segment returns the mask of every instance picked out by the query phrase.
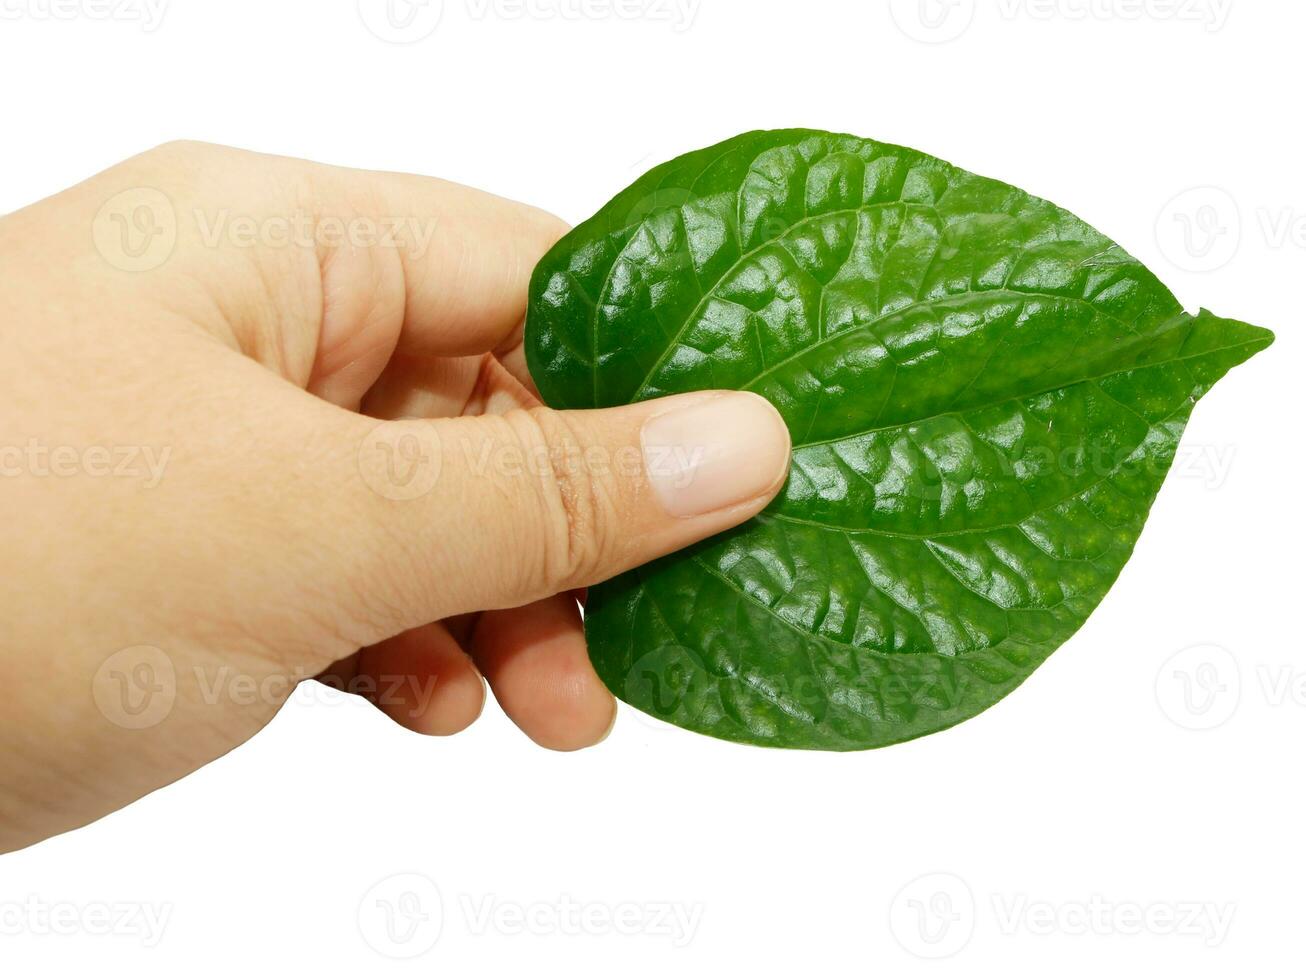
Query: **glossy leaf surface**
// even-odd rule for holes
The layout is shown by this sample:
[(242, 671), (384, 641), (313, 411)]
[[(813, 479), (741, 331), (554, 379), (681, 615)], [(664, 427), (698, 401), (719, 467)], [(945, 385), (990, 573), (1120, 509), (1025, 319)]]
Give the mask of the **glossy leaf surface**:
[(748, 389), (767, 397), (785, 417), (795, 444), (788, 485), (765, 512), (742, 527), (591, 589), (586, 622), (591, 655), (602, 679), (621, 699), (665, 721), (726, 739), (774, 746), (840, 749), (877, 747), (942, 729), (979, 712), (1006, 695), (1082, 624), (1117, 576), (1135, 544), (1194, 404), (1225, 372), (1271, 342), (1269, 331), (1207, 313), (1188, 315), (1152, 272), (1083, 222), (1052, 204), (910, 149), (811, 130), (749, 133), (656, 167), (562, 240), (540, 263), (533, 278), (526, 341), (532, 373), (547, 401), (557, 407), (602, 407), (704, 388)]

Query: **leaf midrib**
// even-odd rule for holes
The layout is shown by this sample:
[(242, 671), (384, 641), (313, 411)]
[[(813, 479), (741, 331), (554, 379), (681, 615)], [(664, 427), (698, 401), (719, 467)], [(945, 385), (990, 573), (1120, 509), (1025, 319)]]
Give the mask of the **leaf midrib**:
[[(953, 408), (917, 418), (907, 419), (846, 434), (792, 446), (793, 451), (833, 444), (865, 437), (876, 433), (925, 423), (941, 418), (988, 410), (1016, 401), (1021, 401), (1084, 384), (1093, 383), (1134, 371), (1176, 364), (1246, 347), (1264, 347), (1265, 341), (1261, 338), (1254, 338), (1233, 344), (1212, 348), (1193, 354), (1150, 362), (1137, 363), (1095, 375), (1073, 380), (1028, 392), (1008, 396), (989, 402), (961, 408)], [(1187, 323), (1189, 334), (1181, 342), (1181, 346), (1189, 340), (1198, 318), (1184, 312), (1174, 319)], [(1160, 339), (1165, 334), (1164, 327), (1155, 339)]]
[[(887, 651), (852, 644), (808, 631), (787, 619), (718, 569), (710, 565), (700, 555), (694, 554), (689, 560), (791, 631), (804, 638), (869, 655), (888, 661), (897, 656), (928, 656), (964, 663), (966, 653), (951, 655), (935, 650)], [(781, 515), (763, 513), (752, 520), (762, 523), (773, 520), (805, 524), (836, 533), (855, 533), (884, 537), (905, 538), (920, 541), (943, 570), (955, 579), (955, 575), (928, 546), (932, 540), (964, 534), (981, 534), (1006, 528), (1022, 528), (1024, 521), (927, 535), (902, 534), (871, 529), (851, 529), (819, 522), (788, 518)], [(1043, 512), (1077, 496), (1081, 496), (1115, 476), (1123, 465), (1138, 452), (1138, 446), (1133, 452), (1092, 485), (1068, 495), (1055, 503), (1034, 512)], [(1259, 343), (1259, 339), (1211, 349), (1202, 353), (1159, 363), (1171, 363), (1219, 353)], [(1174, 419), (1182, 411), (1182, 407), (1149, 426), (1149, 432)], [(997, 608), (1006, 610), (986, 597), (980, 597)], [(986, 649), (991, 653), (999, 644)]]

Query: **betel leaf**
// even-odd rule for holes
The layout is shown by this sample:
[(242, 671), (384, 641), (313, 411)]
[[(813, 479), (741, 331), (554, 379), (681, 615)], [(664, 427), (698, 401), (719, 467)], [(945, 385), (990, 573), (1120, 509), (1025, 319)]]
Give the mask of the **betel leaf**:
[(533, 276), (526, 335), (530, 370), (553, 407), (604, 407), (703, 388), (746, 389), (768, 397), (786, 420), (795, 446), (787, 485), (764, 513), (732, 531), (595, 587), (589, 595), (585, 624), (593, 663), (615, 695), (666, 722), (726, 739), (763, 745), (846, 750), (882, 746), (943, 729), (980, 712), (1010, 692), (1087, 619), (1130, 555), (1195, 403), (1225, 372), (1272, 342), (1269, 331), (1204, 312), (1190, 316), (1150, 271), (1084, 222), (1044, 200), (911, 149), (817, 131), (752, 132), (657, 166), (564, 238), (540, 263)]

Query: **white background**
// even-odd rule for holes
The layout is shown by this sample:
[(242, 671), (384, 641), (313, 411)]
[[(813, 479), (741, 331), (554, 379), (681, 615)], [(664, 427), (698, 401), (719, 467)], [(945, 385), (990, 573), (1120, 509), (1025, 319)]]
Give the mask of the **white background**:
[[(384, 24), (384, 1), (325, 0), (171, 0), (155, 23), (131, 0), (0, 0), (0, 75), (5, 87), (0, 212), (12, 210), (156, 143), (184, 136), (351, 165), (440, 175), (535, 203), (576, 222), (655, 162), (747, 129), (801, 124), (905, 143), (1021, 186), (1074, 210), (1157, 270), (1184, 302), (1275, 328), (1280, 339), (1203, 400), (1133, 560), (1091, 621), (1015, 694), (974, 721), (919, 741), (861, 755), (790, 753), (735, 746), (660, 727), (626, 708), (610, 740), (591, 752), (556, 756), (534, 747), (492, 706), (466, 735), (443, 741), (408, 735), (371, 708), (306, 688), (263, 734), (222, 761), (96, 825), (0, 860), (0, 973), (7, 977), (95, 976), (764, 977), (1103, 976), (1281, 976), (1299, 966), (1305, 868), (1300, 750), (1306, 715), (1300, 597), (1302, 282), (1306, 267), (1302, 52), (1306, 7), (1252, 0), (928, 0), (886, 4), (840, 0), (445, 0), (438, 25), (411, 44), (386, 43), (364, 24)], [(131, 916), (101, 936), (103, 905)], [(161, 933), (143, 933), (146, 912), (166, 917)], [(383, 902), (401, 911), (386, 934)], [(424, 32), (438, 2), (413, 22)]]

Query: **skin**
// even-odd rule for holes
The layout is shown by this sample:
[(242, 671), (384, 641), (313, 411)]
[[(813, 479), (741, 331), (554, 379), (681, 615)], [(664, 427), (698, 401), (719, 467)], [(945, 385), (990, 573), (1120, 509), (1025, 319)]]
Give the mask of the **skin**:
[[(703, 393), (593, 412), (557, 412), (541, 407), (522, 355), (522, 326), (532, 266), (567, 229), (555, 216), (434, 178), (355, 171), (183, 142), (157, 148), (0, 221), (0, 392), (0, 511), (8, 517), (3, 557), (5, 642), (0, 650), (0, 851), (16, 849), (98, 818), (224, 754), (263, 728), (299, 684), (313, 677), (363, 695), (411, 731), (446, 736), (467, 728), (481, 714), (487, 684), (512, 720), (541, 747), (569, 751), (598, 743), (614, 724), (615, 704), (588, 664), (578, 600), (584, 587), (752, 517), (783, 484), (784, 462), (742, 498), (691, 518), (668, 513), (637, 460), (644, 420)], [(787, 459), (788, 441), (776, 416), (775, 459)], [(308, 238), (284, 234), (288, 216), (307, 224)]]

